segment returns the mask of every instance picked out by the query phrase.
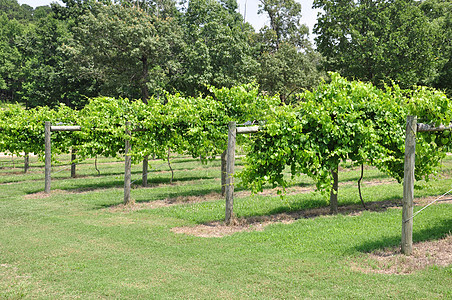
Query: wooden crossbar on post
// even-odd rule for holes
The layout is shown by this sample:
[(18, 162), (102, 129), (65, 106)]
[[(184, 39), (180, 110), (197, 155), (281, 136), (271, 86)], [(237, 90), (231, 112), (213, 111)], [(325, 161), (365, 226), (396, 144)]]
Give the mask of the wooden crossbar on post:
[(81, 131), (81, 126), (51, 126), (50, 129), (52, 131)]
[(417, 123), (417, 132), (436, 132), (441, 131), (448, 130), (452, 129), (452, 125), (447, 126), (443, 125), (441, 125), (434, 127), (430, 125), (421, 123)]
[(229, 122), (228, 127), (228, 148), (226, 152), (226, 198), (225, 217), (225, 221), (226, 225), (230, 225), (233, 219), (233, 203), (234, 185), (233, 180), (234, 176), (235, 158), (236, 134), (254, 133), (259, 131), (259, 126), (241, 127), (236, 127), (236, 122)]

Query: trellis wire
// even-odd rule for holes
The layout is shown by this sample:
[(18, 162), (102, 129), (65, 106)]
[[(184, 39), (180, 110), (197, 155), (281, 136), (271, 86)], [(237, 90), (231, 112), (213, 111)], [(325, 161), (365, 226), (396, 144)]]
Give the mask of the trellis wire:
[(409, 221), (412, 219), (425, 209), (431, 205), (438, 201), (445, 196), (449, 194), (452, 190), (451, 188), (449, 191), (440, 196), (436, 199), (425, 206), (415, 213), (413, 216), (406, 220), (404, 220), (404, 222), (408, 222)]
[(60, 172), (68, 169), (72, 167), (71, 166), (67, 166), (69, 167), (66, 167), (55, 172), (54, 173), (54, 174), (58, 174)]

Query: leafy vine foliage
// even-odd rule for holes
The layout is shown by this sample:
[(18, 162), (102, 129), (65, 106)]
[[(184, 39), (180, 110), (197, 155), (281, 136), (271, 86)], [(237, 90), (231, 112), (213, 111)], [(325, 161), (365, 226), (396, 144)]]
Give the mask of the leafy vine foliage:
[[(81, 125), (81, 132), (58, 132), (52, 134), (52, 153), (66, 153), (73, 148), (80, 159), (99, 156), (119, 157), (124, 154), (124, 139), (130, 140), (132, 147), (131, 155), (134, 162), (138, 162), (148, 155), (153, 154), (160, 158), (164, 158), (169, 148), (173, 152), (192, 155), (193, 157), (210, 158), (221, 153), (226, 149), (227, 139), (227, 123), (232, 120), (242, 122), (264, 118), (266, 112), (273, 106), (278, 105), (278, 98), (260, 94), (256, 85), (248, 84), (229, 88), (210, 88), (212, 96), (202, 97), (184, 97), (179, 94), (165, 94), (165, 104), (159, 99), (151, 97), (145, 104), (142, 100), (133, 101), (121, 98), (101, 97), (90, 99), (88, 104), (81, 110), (77, 111), (61, 104), (56, 110), (45, 107), (26, 109), (19, 105), (7, 105), (4, 109), (0, 109), (0, 152), (19, 154), (24, 152), (42, 155), (44, 151), (44, 122), (49, 121), (54, 125)], [(131, 135), (126, 134), (126, 121), (131, 123)]]
[[(330, 83), (323, 83), (316, 90), (298, 95), (303, 100), (296, 106), (285, 105), (273, 108), (262, 126), (262, 133), (253, 137), (246, 147), (246, 165), (240, 176), (245, 186), (257, 191), (262, 191), (264, 184), (279, 185), (286, 188), (294, 177), (300, 174), (306, 174), (315, 180), (318, 189), (330, 192), (332, 184), (331, 170), (338, 170), (340, 163), (347, 161), (355, 165), (366, 164), (375, 166), (400, 182), (403, 177), (405, 131), (406, 117), (410, 115), (417, 115), (419, 121), (434, 125), (450, 123), (452, 103), (443, 93), (423, 87), (412, 91), (401, 90), (397, 85), (380, 90), (371, 84), (357, 81), (349, 81), (332, 72)], [(416, 166), (416, 177), (428, 179), (428, 175), (434, 174), (441, 160), (450, 148), (448, 132), (433, 134), (418, 134), (417, 139)], [(290, 167), (291, 178), (284, 177), (283, 172), (286, 167)]]

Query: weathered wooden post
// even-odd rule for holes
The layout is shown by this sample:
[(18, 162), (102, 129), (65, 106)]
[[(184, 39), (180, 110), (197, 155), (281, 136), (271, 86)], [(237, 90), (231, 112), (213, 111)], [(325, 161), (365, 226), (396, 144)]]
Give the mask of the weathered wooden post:
[(225, 223), (228, 225), (230, 225), (233, 218), (233, 205), (234, 183), (234, 177), (235, 157), (236, 135), (239, 134), (254, 133), (259, 131), (259, 126), (241, 127), (237, 127), (235, 122), (229, 122), (228, 127), (228, 146), (226, 156), (226, 170), (225, 174), (226, 178), (226, 182), (225, 186), (226, 190), (226, 200)]
[(233, 181), (235, 162), (235, 157), (236, 135), (236, 122), (229, 122), (228, 127), (228, 145), (226, 157), (227, 162), (226, 165), (226, 200), (225, 219), (225, 223), (230, 226), (233, 216), (233, 198), (234, 188)]
[(129, 151), (130, 153), (130, 137), (131, 133), (130, 128), (131, 125), (130, 122), (126, 122), (125, 127), (126, 138), (125, 141), (125, 168), (124, 189), (124, 204), (126, 205), (131, 204), (130, 192), (131, 188), (131, 157)]
[(51, 190), (51, 124), (49, 121), (45, 121), (45, 193), (49, 194)]
[(415, 154), (415, 150), (417, 126), (417, 116), (408, 116), (407, 119), (406, 131), (405, 152), (404, 172), (403, 193), (402, 229), (401, 252), (406, 255), (411, 255), (412, 251), (413, 219), (414, 180)]

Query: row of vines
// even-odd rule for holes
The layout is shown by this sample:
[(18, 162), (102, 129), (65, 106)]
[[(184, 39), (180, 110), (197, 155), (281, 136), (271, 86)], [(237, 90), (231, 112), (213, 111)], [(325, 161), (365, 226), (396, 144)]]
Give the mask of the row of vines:
[[(163, 99), (150, 99), (147, 104), (126, 99), (94, 98), (79, 112), (63, 106), (53, 110), (45, 107), (26, 110), (17, 105), (9, 105), (0, 111), (0, 152), (44, 154), (44, 121), (50, 121), (55, 125), (60, 124), (81, 125), (81, 132), (61, 133), (53, 135), (52, 154), (66, 153), (71, 149), (76, 150), (79, 158), (86, 158), (98, 156), (116, 157), (124, 153), (125, 123), (130, 121), (135, 132), (131, 136), (133, 162), (137, 162), (151, 154), (163, 159), (169, 151), (205, 158), (213, 157), (222, 153), (227, 147), (227, 125), (231, 120), (240, 123), (257, 121), (261, 131), (241, 141), (246, 155), (244, 169), (239, 175), (243, 184), (254, 191), (262, 191), (265, 184), (286, 187), (291, 184), (291, 179), (283, 175), (288, 167), (293, 178), (300, 174), (306, 174), (313, 178), (319, 190), (331, 192), (331, 202), (337, 193), (337, 176), (340, 164), (346, 161), (355, 165), (373, 165), (400, 182), (403, 177), (405, 125), (407, 115), (416, 115), (419, 121), (430, 125), (449, 124), (452, 119), (452, 103), (442, 92), (422, 87), (404, 91), (395, 85), (380, 90), (369, 83), (347, 80), (332, 72), (330, 82), (321, 84), (317, 89), (298, 94), (298, 103), (291, 105), (281, 104), (278, 97), (271, 97), (259, 92), (257, 86), (250, 84), (231, 88), (211, 89), (211, 96), (191, 98), (168, 94)], [(415, 177), (427, 179), (440, 167), (441, 160), (452, 147), (449, 131), (417, 136)]]
[[(131, 156), (136, 163), (151, 154), (164, 159), (169, 149), (175, 153), (192, 155), (194, 157), (209, 158), (222, 153), (227, 147), (227, 123), (232, 120), (242, 122), (265, 118), (265, 114), (271, 106), (277, 105), (279, 101), (276, 97), (261, 95), (255, 85), (250, 84), (231, 88), (211, 89), (212, 95), (207, 97), (190, 98), (167, 94), (163, 99), (149, 99), (147, 104), (142, 102), (102, 97), (92, 99), (81, 111), (73, 110), (63, 105), (54, 109), (43, 107), (26, 110), (16, 104), (8, 105), (0, 110), (0, 151), (20, 155), (24, 153), (33, 153), (39, 156), (44, 155), (44, 122), (49, 121), (54, 125), (80, 125), (81, 131), (75, 132), (61, 132), (52, 135), (52, 155), (67, 153), (71, 150), (75, 150), (79, 159), (92, 158), (97, 156), (118, 157), (124, 154), (124, 139), (130, 139), (132, 147)], [(125, 124), (130, 121), (133, 133), (131, 136), (126, 136)]]
[[(330, 192), (330, 201), (333, 212), (337, 211), (337, 186), (339, 165), (344, 161), (356, 166), (364, 164), (374, 166), (401, 182), (404, 174), (405, 131), (407, 115), (416, 115), (419, 121), (434, 126), (451, 123), (452, 117), (452, 103), (443, 92), (422, 87), (409, 90), (402, 90), (396, 85), (381, 90), (370, 84), (357, 81), (348, 81), (333, 72), (330, 83), (321, 84), (315, 91), (307, 91), (299, 96), (301, 100), (297, 105), (288, 109), (284, 107), (275, 107), (262, 126), (262, 133), (253, 137), (246, 147), (245, 169), (241, 174), (242, 181), (253, 191), (262, 191), (264, 184), (286, 187), (291, 184), (291, 179), (283, 175), (283, 170), (289, 167), (292, 179), (300, 174), (306, 174), (313, 178), (319, 190)], [(441, 161), (452, 148), (452, 141), (448, 130), (431, 134), (421, 134), (416, 137), (416, 166), (415, 173), (416, 179), (429, 179), (429, 175), (435, 175), (441, 164)]]

